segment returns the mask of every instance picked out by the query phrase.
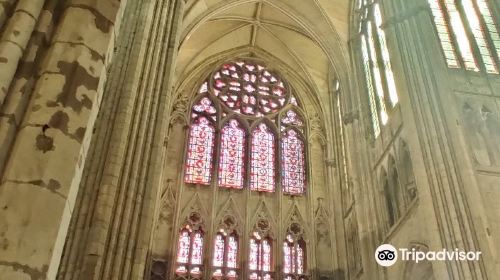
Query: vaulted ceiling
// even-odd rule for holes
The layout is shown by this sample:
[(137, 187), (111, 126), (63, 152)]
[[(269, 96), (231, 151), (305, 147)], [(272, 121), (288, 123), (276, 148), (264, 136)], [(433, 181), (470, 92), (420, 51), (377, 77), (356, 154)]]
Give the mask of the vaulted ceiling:
[(260, 49), (274, 56), (304, 77), (308, 82), (320, 95), (328, 92), (329, 69), (335, 69), (336, 74), (340, 79), (348, 72), (349, 64), (347, 54), (349, 0), (188, 0), (186, 4), (179, 53), (176, 68), (176, 77), (183, 77), (197, 65), (212, 56), (234, 49)]

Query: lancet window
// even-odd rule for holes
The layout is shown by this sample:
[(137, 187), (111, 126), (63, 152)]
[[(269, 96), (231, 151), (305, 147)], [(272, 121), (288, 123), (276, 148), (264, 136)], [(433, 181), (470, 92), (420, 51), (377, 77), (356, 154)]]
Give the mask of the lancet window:
[(378, 0), (358, 0), (357, 12), (359, 19), (358, 23), (362, 58), (363, 70), (368, 97), (373, 132), (375, 139), (381, 133), (381, 126), (386, 125), (389, 119), (389, 115), (390, 111), (399, 101), (389, 50), (385, 31), (383, 27), (383, 22), (382, 11)]

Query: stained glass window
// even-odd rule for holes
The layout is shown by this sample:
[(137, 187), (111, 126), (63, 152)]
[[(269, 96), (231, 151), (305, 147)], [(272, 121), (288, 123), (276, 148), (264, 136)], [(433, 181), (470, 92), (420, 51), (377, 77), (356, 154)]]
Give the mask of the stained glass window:
[(189, 271), (190, 274), (195, 275), (201, 274), (200, 266), (202, 265), (203, 261), (203, 234), (201, 230), (193, 231), (188, 225), (180, 232), (178, 241), (177, 252), (177, 261), (178, 265), (176, 271), (177, 274), (185, 274)]
[(487, 39), (486, 40), (487, 33), (486, 35), (487, 30), (484, 30), (477, 12), (472, 1), (473, 0), (462, 0), (462, 4), (464, 9), (465, 14), (477, 45), (485, 68), (488, 73), (498, 73), (494, 59), (493, 53), (488, 46)]
[(268, 192), (274, 192), (275, 186), (275, 136), (266, 123), (261, 123), (252, 131), (251, 152), (251, 161), (250, 184), (250, 188), (253, 190)]
[(303, 131), (304, 122), (302, 118), (298, 114), (298, 113), (293, 110), (288, 110), (281, 120), (281, 131), (284, 131), (287, 127), (292, 126), (293, 126), (297, 129), (299, 129), (302, 133)]
[(258, 233), (254, 233), (254, 237), (251, 238), (249, 244), (249, 261), (250, 279), (272, 279), (271, 273), (272, 271), (272, 246), (270, 238), (262, 238)]
[(241, 62), (234, 62), (226, 63), (214, 73), (211, 81), (211, 85), (213, 92), (229, 110), (245, 115), (252, 116), (261, 116), (276, 112), (283, 108), (289, 100), (289, 91), (286, 85), (280, 76), (258, 63), (239, 61)]
[(229, 236), (228, 241), (227, 254), (226, 259), (228, 269), (229, 268), (237, 268), (238, 243), (237, 238), (237, 237), (233, 234)]
[(178, 247), (177, 262), (185, 264), (189, 263), (189, 255), (191, 242), (190, 237), (188, 230), (182, 230), (179, 237)]
[(194, 183), (198, 184), (209, 185), (211, 181), (211, 175), (213, 151), (215, 136), (215, 129), (209, 120), (205, 117), (198, 117), (192, 125), (190, 130), (187, 163), (186, 161), (185, 182), (188, 183)]
[(285, 193), (292, 194), (303, 194), (305, 187), (305, 180), (304, 143), (298, 136), (298, 132), (292, 129), (286, 131), (281, 141), (282, 169), (282, 186)]
[(439, 0), (428, 0), (431, 8), (434, 19), (434, 21), (438, 34), (443, 51), (447, 62), (448, 67), (453, 68), (459, 68), (459, 66), (456, 54), (455, 48), (452, 41), (448, 24), (446, 20)]
[(369, 105), (371, 114), (373, 133), (376, 138), (380, 133), (380, 123), (377, 111), (377, 107), (375, 97), (375, 93), (371, 79), (372, 75), (371, 76), (370, 62), (367, 48), (367, 44), (364, 33), (361, 37), (361, 41), (363, 60), (363, 64), (368, 92), (369, 94)]
[(297, 279), (297, 276), (305, 275), (305, 243), (302, 239), (296, 240), (289, 234), (283, 244), (283, 271), (285, 278), (290, 277), (289, 279)]
[(225, 231), (221, 229), (217, 234), (215, 239), (213, 260), (214, 272), (213, 274), (214, 278), (219, 279), (225, 275), (227, 279), (237, 279), (238, 275), (236, 270), (238, 266), (237, 267), (238, 245), (238, 239), (235, 233), (228, 235)]
[[(282, 169), (282, 189), (291, 194), (303, 194), (305, 185), (305, 142), (299, 139), (305, 139), (305, 121), (298, 112), (300, 111), (299, 103), (286, 82), (282, 77), (259, 62), (240, 60), (226, 63), (219, 67), (199, 87), (197, 100), (192, 107), (184, 182), (190, 184), (211, 185), (214, 170), (213, 163), (217, 162), (217, 184), (221, 187), (231, 189), (241, 189), (248, 185), (252, 191), (274, 192), (276, 185), (276, 167)], [(278, 131), (285, 134), (286, 139), (277, 145), (275, 130), (272, 123), (276, 124)], [(253, 130), (248, 131), (247, 123), (259, 123)], [(277, 159), (277, 147), (281, 147), (284, 157)], [(292, 128), (295, 132), (285, 132)], [(250, 166), (246, 167), (246, 162), (250, 162)], [(220, 127), (220, 133), (216, 130)]]
[(374, 137), (377, 138), (381, 131), (381, 125), (387, 124), (389, 117), (387, 108), (393, 108), (399, 101), (394, 74), (390, 57), (385, 30), (383, 28), (382, 13), (378, 0), (373, 1), (359, 1), (358, 11), (359, 17), (359, 28), (361, 49), (363, 69), (363, 73), (366, 79), (366, 87), (368, 94), (368, 101), (372, 123)]
[[(438, 32), (438, 36), (447, 61), (448, 66), (452, 68), (460, 68), (462, 63), (466, 70), (479, 71), (483, 69), (488, 73), (499, 74), (498, 63), (500, 60), (500, 39), (494, 17), (491, 12), (488, 0), (428, 0), (430, 6), (433, 14), (434, 22)], [(457, 46), (460, 54), (461, 63), (460, 65), (455, 54), (454, 56), (455, 45)], [(475, 58), (474, 49), (476, 49), (479, 56)], [(478, 58), (482, 62), (480, 66)]]
[(241, 127), (238, 121), (234, 119), (232, 119), (224, 126), (221, 132), (221, 138), (219, 170), (219, 186), (234, 188), (243, 188), (244, 169), (245, 167), (244, 163), (245, 145), (245, 132)]
[(386, 36), (384, 31), (382, 28), (382, 17), (379, 5), (377, 2), (374, 6), (374, 16), (376, 25), (376, 29), (377, 33), (384, 66), (385, 73), (385, 77), (391, 103), (392, 106), (395, 106), (398, 102), (398, 96), (397, 92), (393, 73), (391, 64), (390, 57), (386, 42)]
[(225, 239), (222, 233), (218, 233), (216, 236), (214, 249), (213, 266), (216, 267), (223, 267), (224, 263)]

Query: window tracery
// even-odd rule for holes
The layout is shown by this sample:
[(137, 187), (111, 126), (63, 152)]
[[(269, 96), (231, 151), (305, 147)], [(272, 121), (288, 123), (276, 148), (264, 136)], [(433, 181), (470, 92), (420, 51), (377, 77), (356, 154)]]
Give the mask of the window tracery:
[(372, 123), (373, 134), (376, 139), (381, 132), (381, 124), (386, 125), (389, 119), (389, 108), (396, 106), (399, 100), (393, 71), (385, 32), (382, 27), (383, 23), (380, 5), (378, 0), (358, 0), (359, 29), (360, 37), (363, 70), (365, 78)]
[(293, 223), (289, 228), (288, 232), (285, 239), (283, 243), (283, 269), (284, 279), (289, 280), (307, 280), (306, 271), (306, 244), (302, 236), (303, 232), (301, 227), (299, 224)]
[(192, 213), (189, 218), (187, 224), (180, 230), (178, 241), (176, 262), (178, 263), (175, 271), (177, 275), (189, 275), (194, 278), (199, 278), (202, 274), (204, 240), (204, 234), (201, 217), (198, 213)]
[(220, 226), (218, 231), (215, 236), (213, 255), (212, 263), (213, 267), (213, 279), (229, 279), (231, 280), (238, 279), (239, 237), (236, 230), (236, 222), (234, 217), (230, 216), (226, 216)]
[[(189, 184), (212, 185), (212, 177), (216, 177), (217, 186), (232, 189), (241, 189), (247, 186), (253, 191), (266, 192), (275, 192), (277, 186), (281, 187), (286, 194), (300, 195), (305, 193), (306, 183), (306, 162), (305, 121), (301, 115), (298, 103), (286, 81), (281, 78), (278, 74), (257, 62), (239, 60), (225, 63), (210, 75), (209, 79), (203, 82), (199, 88), (197, 101), (192, 106), (184, 182)], [(279, 183), (277, 171), (282, 169)], [(217, 162), (217, 169), (212, 167)], [(244, 162), (249, 162), (248, 168)]]
[(500, 38), (496, 24), (488, 0), (428, 0), (432, 13), (438, 36), (448, 67), (453, 68), (464, 68), (475, 72), (486, 71), (486, 73), (499, 74), (498, 66), (500, 62)]

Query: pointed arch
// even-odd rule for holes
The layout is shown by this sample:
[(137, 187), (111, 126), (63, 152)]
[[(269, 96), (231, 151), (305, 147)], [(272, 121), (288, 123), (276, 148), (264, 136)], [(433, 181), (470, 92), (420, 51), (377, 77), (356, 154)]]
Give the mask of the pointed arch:
[(186, 164), (184, 182), (188, 183), (206, 185), (211, 185), (212, 171), (213, 155), (215, 142), (215, 128), (212, 122), (205, 116), (198, 116), (192, 123), (189, 131), (189, 135)]
[(284, 131), (280, 140), (281, 154), (281, 173), (281, 182), (284, 193), (294, 195), (299, 195), (305, 193), (306, 181), (305, 149), (305, 141), (300, 132), (295, 128), (291, 128)]
[(396, 222), (400, 218), (403, 211), (405, 207), (405, 204), (403, 196), (404, 195), (401, 188), (398, 169), (394, 157), (390, 154), (388, 161), (388, 168), (389, 172), (388, 177), (390, 187), (391, 197), (391, 202), (393, 206), (394, 215)]
[(400, 167), (400, 181), (405, 194), (406, 200), (409, 202), (413, 201), (417, 196), (417, 191), (415, 182), (415, 178), (413, 170), (413, 164), (408, 145), (404, 140), (400, 140), (399, 147), (399, 157), (398, 164)]
[(220, 187), (233, 188), (240, 189), (244, 187), (245, 165), (246, 143), (246, 136), (247, 134), (240, 121), (236, 118), (230, 118), (223, 124), (220, 135), (219, 169), (218, 170), (218, 183)]
[(276, 185), (276, 134), (273, 130), (268, 121), (265, 120), (258, 123), (252, 128), (251, 135), (250, 162), (250, 189), (255, 191), (270, 192), (274, 192)]

